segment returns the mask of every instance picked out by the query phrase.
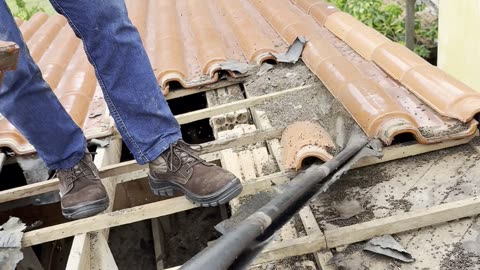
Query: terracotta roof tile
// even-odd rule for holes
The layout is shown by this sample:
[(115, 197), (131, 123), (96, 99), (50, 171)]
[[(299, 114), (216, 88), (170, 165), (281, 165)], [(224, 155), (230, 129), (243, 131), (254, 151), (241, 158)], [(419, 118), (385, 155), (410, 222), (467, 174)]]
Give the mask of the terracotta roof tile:
[[(176, 82), (187, 88), (211, 83), (217, 80), (225, 62), (235, 61), (257, 65), (274, 58), (273, 53), (282, 53), (298, 36), (305, 36), (308, 41), (305, 46), (302, 59), (350, 113), (369, 136), (381, 138), (386, 144), (390, 144), (395, 136), (402, 133), (413, 133), (420, 143), (431, 143), (474, 134), (477, 123), (471, 118), (480, 111), (480, 94), (474, 91), (428, 63), (404, 47), (391, 41), (376, 31), (366, 26), (350, 15), (321, 0), (221, 0), (211, 1), (189, 0), (147, 0), (143, 1), (127, 0), (129, 15), (138, 29), (159, 82), (167, 95), (170, 83)], [(106, 134), (106, 122), (90, 116), (105, 109), (100, 90), (95, 81), (94, 74), (82, 50), (82, 46), (62, 17), (37, 13), (27, 22), (17, 21), (34, 58), (58, 97), (77, 123), (83, 126), (87, 134)], [(33, 150), (7, 121), (0, 120), (0, 146), (9, 146), (19, 153), (26, 153)], [(224, 70), (232, 76), (237, 75), (232, 71)]]
[[(342, 12), (337, 12), (329, 14), (326, 20), (324, 16), (309, 13), (321, 24), (350, 46), (366, 59), (374, 62), (395, 79), (399, 81), (422, 100), (436, 110), (439, 114), (457, 119), (466, 122), (472, 119), (474, 115), (480, 112), (480, 93), (474, 90), (437, 68), (433, 66), (402, 45), (390, 41), (374, 30), (360, 22), (349, 14)], [(323, 0), (311, 0), (309, 4), (324, 3), (317, 6), (324, 9), (324, 13), (329, 11)]]
[(187, 88), (211, 83), (218, 80), (218, 72), (223, 68), (220, 64), (230, 60), (259, 64), (266, 60), (275, 58), (270, 53), (285, 52), (287, 45), (276, 32), (272, 30), (268, 23), (248, 1), (228, 1), (168, 0), (164, 1), (146, 0), (141, 2), (129, 0), (127, 4), (132, 22), (138, 27), (158, 80), (167, 95), (169, 88), (169, 83), (176, 82)]
[(413, 68), (404, 75), (401, 81), (409, 90), (438, 112), (443, 115), (458, 119), (464, 122), (470, 121), (474, 116), (480, 112), (480, 94), (463, 83), (455, 79), (443, 71), (435, 67), (428, 65), (418, 66)]
[(323, 161), (329, 161), (332, 157), (331, 152), (335, 151), (335, 146), (328, 132), (315, 122), (303, 121), (299, 122), (296, 122), (288, 126), (284, 131), (281, 138), (282, 154), (282, 159), (286, 168), (290, 168), (298, 170), (300, 169), (305, 158), (311, 157), (315, 157)]

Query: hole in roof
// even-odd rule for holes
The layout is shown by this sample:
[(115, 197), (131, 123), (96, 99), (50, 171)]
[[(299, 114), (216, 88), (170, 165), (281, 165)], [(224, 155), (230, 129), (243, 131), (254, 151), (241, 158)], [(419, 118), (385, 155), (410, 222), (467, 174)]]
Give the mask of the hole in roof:
[(185, 89), (184, 88), (180, 83), (181, 82), (175, 81), (170, 81), (169, 83), (168, 81), (169, 90), (172, 91), (181, 89)]
[[(181, 125), (182, 136), (184, 140), (188, 143), (194, 144), (198, 144), (203, 143), (214, 140), (213, 130), (209, 123), (209, 119), (204, 119), (193, 122)], [(202, 92), (167, 101), (173, 114), (177, 115), (206, 108), (207, 108), (207, 104), (206, 93)]]
[(265, 63), (272, 65), (277, 65), (277, 61), (274, 59), (268, 59), (264, 60), (262, 64)]
[(134, 158), (133, 154), (131, 152), (123, 141), (122, 139), (122, 150), (120, 160), (120, 162), (123, 162), (133, 160)]
[(197, 93), (190, 95), (174, 99), (168, 100), (167, 102), (173, 114), (176, 115), (185, 113), (206, 108), (207, 106), (206, 92), (202, 92), (201, 93)]
[(239, 86), (241, 90), (241, 93), (245, 99), (247, 98), (246, 94), (246, 90), (244, 85), (243, 83), (239, 83)]
[(478, 114), (474, 115), (474, 117), (473, 117), (476, 121), (480, 122), (480, 113), (476, 113)]
[(401, 133), (394, 137), (393, 142), (392, 140), (392, 145), (403, 143), (414, 142), (416, 142), (416, 139), (412, 133)]
[(22, 186), (27, 184), (21, 168), (18, 163), (12, 163), (14, 164), (4, 165), (2, 168), (0, 174), (0, 190), (5, 190)]
[(316, 157), (307, 157), (302, 160), (301, 167), (302, 170), (307, 169), (311, 166), (314, 165), (319, 165), (324, 164), (324, 161)]
[(209, 123), (209, 119), (204, 119), (183, 125), (181, 125), (182, 136), (184, 141), (191, 144), (199, 144), (215, 140), (214, 136), (213, 131)]

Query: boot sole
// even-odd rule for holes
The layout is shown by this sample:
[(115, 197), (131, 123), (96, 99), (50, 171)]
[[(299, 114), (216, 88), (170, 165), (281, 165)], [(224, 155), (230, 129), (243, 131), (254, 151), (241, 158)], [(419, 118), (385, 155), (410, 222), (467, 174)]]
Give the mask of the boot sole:
[(165, 197), (173, 196), (176, 190), (181, 192), (185, 194), (186, 198), (194, 204), (203, 207), (215, 207), (222, 204), (225, 204), (231, 200), (239, 195), (242, 191), (243, 187), (239, 179), (235, 178), (231, 183), (227, 185), (222, 189), (214, 193), (207, 196), (199, 196), (194, 194), (190, 192), (182, 186), (173, 182), (168, 181), (156, 182), (149, 175), (149, 183), (152, 190), (155, 195)]
[(105, 198), (83, 205), (74, 207), (66, 208), (62, 208), (62, 213), (66, 219), (80, 219), (93, 216), (100, 213), (104, 211), (108, 208), (109, 204), (109, 199), (110, 198), (106, 197)]

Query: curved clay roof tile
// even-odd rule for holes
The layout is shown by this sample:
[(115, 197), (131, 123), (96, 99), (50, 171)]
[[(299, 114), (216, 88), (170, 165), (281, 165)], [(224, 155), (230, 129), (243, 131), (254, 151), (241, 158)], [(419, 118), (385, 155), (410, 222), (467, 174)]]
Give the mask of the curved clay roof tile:
[(323, 161), (329, 161), (332, 157), (331, 153), (335, 151), (335, 146), (328, 132), (316, 122), (305, 121), (301, 121), (288, 125), (282, 133), (281, 143), (282, 149), (282, 159), (286, 168), (290, 168), (298, 170), (301, 168), (303, 162), (306, 158), (313, 157), (317, 158)]
[[(344, 12), (337, 12), (329, 15), (325, 22), (324, 26), (366, 59), (374, 62), (391, 76), (397, 80), (409, 90), (441, 115), (451, 117), (464, 122), (470, 121), (480, 110), (480, 94), (471, 88), (455, 79), (451, 76), (432, 65), (402, 45), (394, 42), (382, 36), (376, 31), (362, 23), (352, 16)], [(310, 0), (310, 5), (314, 2), (326, 4), (324, 0)], [(319, 5), (317, 6), (324, 9), (324, 13), (329, 13), (325, 5)], [(316, 17), (317, 21), (321, 22), (324, 18)]]

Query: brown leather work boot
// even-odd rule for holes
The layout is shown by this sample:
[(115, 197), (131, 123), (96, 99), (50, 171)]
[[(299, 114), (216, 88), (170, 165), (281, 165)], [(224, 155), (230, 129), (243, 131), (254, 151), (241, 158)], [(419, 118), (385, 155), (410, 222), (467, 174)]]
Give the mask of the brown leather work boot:
[(57, 176), (60, 181), (60, 186), (61, 206), (63, 215), (69, 219), (79, 219), (95, 215), (105, 210), (109, 205), (109, 199), (106, 191), (100, 179), (98, 171), (92, 160), (92, 157), (90, 153), (86, 153), (85, 155), (79, 163), (70, 169), (60, 170), (57, 171)]
[(226, 203), (240, 194), (242, 190), (242, 186), (240, 181), (235, 175), (224, 169), (213, 164), (207, 162), (198, 157), (195, 150), (188, 144), (180, 140), (173, 144), (155, 160), (149, 163), (149, 181), (151, 189), (156, 195), (165, 196), (172, 196), (174, 190), (179, 190), (183, 192), (189, 200), (196, 204), (204, 207), (215, 206)]

